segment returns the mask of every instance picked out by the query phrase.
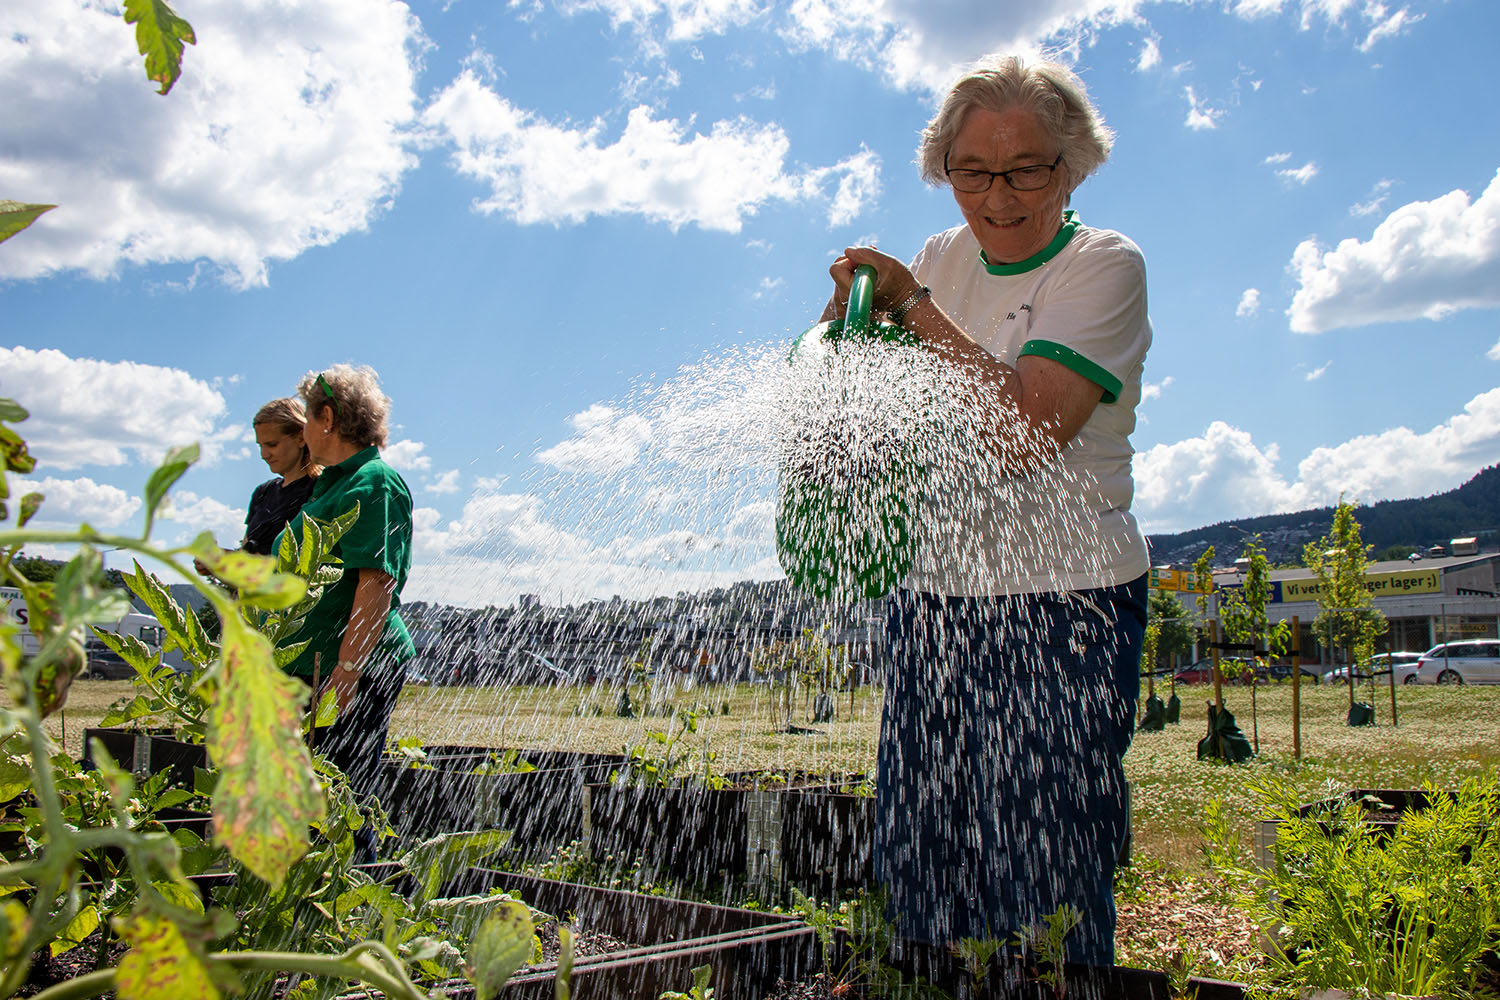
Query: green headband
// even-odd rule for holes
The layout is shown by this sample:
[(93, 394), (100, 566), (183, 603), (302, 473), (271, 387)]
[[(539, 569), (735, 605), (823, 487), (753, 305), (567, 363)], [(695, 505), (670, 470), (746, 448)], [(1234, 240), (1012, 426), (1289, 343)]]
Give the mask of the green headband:
[(341, 409), (337, 400), (331, 388), (322, 373), (319, 373), (316, 380), (317, 385), (320, 386), (325, 395), (334, 408), (336, 415), (341, 415)]

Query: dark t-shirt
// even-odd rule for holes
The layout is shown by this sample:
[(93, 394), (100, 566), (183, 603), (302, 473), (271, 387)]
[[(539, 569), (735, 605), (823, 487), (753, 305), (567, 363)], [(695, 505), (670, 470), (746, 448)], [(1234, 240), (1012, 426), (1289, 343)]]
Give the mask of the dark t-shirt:
[(304, 476), (283, 487), (281, 478), (275, 478), (262, 484), (253, 491), (246, 519), (246, 530), (243, 549), (253, 554), (270, 555), (278, 535), (292, 518), (296, 516), (311, 495), (316, 479), (310, 476)]

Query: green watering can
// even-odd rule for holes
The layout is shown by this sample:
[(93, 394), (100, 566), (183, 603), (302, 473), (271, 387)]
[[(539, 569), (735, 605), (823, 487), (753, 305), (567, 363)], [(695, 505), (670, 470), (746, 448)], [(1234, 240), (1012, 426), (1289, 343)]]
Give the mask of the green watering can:
[[(910, 445), (899, 435), (882, 446), (865, 441), (853, 469), (838, 467), (836, 440), (864, 427), (871, 414), (829, 404), (826, 397), (811, 406), (802, 426), (795, 427), (784, 447), (780, 467), (776, 529), (778, 557), (787, 578), (797, 589), (813, 597), (846, 602), (880, 598), (891, 592), (910, 570), (915, 547), (914, 523), (922, 469), (910, 456)], [(792, 366), (823, 365), (830, 397), (839, 396), (835, 360), (841, 345), (878, 340), (897, 345), (917, 346), (917, 337), (894, 323), (870, 320), (877, 272), (867, 265), (856, 268), (845, 318), (817, 324), (796, 339), (789, 355)]]

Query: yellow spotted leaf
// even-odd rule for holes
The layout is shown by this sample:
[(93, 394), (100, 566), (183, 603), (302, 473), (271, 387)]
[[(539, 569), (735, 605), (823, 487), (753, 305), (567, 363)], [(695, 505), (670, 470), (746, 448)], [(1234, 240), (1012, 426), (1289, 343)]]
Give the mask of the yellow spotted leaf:
[(522, 903), (512, 901), (504, 904), (485, 920), (472, 939), (465, 971), (481, 997), (494, 996), (510, 976), (530, 959), (533, 949), (533, 926), (529, 908)]
[(220, 689), (210, 712), (209, 754), (220, 771), (213, 800), (214, 838), (255, 875), (279, 888), (289, 868), (308, 851), (308, 827), (324, 818), (325, 800), (301, 733), (303, 685), (274, 667), (273, 650), (267, 639), (237, 619), (227, 622), (221, 653)]
[(189, 942), (171, 920), (146, 911), (114, 919), (114, 928), (129, 948), (118, 964), (116, 992), (120, 1000), (217, 1000), (223, 996), (212, 980), (203, 957)]

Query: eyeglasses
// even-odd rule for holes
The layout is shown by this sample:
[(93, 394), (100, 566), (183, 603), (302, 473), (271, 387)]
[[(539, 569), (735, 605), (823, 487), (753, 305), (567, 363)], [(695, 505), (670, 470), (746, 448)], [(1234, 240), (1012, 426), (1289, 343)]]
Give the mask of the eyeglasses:
[(317, 385), (320, 387), (334, 409), (336, 414), (341, 416), (341, 409), (337, 400), (331, 388), (322, 373), (319, 373), (316, 380)]
[(954, 190), (965, 193), (982, 193), (988, 191), (996, 178), (1003, 178), (1011, 188), (1021, 191), (1031, 191), (1043, 189), (1049, 185), (1054, 171), (1064, 157), (1060, 153), (1051, 165), (1041, 164), (1020, 167), (1005, 171), (992, 171), (964, 168), (953, 169), (948, 167), (946, 154), (944, 166), (945, 172)]

